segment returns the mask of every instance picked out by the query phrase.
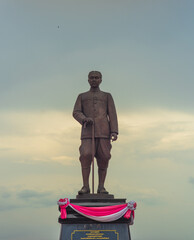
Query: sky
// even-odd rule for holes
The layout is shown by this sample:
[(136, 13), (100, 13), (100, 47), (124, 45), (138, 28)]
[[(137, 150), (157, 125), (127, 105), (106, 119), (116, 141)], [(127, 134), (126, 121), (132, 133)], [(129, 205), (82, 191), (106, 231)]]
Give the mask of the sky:
[(80, 133), (80, 124), (73, 119), (72, 110), (78, 94), (89, 89), (87, 78), (88, 72), (92, 70), (102, 71), (103, 78), (100, 88), (112, 94), (116, 105), (119, 123), (119, 138), (113, 145), (106, 185), (107, 190), (118, 198), (125, 198), (129, 201), (134, 199), (137, 203), (135, 223), (130, 229), (132, 240), (194, 240), (193, 224), (194, 208), (194, 93), (193, 69), (194, 65), (194, 32), (193, 28), (194, 18), (194, 2), (190, 0), (83, 0), (32, 0), (0, 0), (0, 64), (1, 68), (0, 75), (0, 204), (0, 240), (50, 240), (59, 238), (60, 226), (57, 221), (59, 214), (56, 202), (61, 198), (74, 198), (82, 185), (79, 157)]

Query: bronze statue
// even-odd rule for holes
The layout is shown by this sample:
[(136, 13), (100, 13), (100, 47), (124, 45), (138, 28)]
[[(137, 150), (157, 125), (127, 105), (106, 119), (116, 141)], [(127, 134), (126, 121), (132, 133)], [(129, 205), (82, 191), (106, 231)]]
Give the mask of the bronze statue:
[(91, 166), (92, 158), (92, 127), (94, 127), (94, 155), (97, 161), (99, 182), (97, 193), (108, 194), (104, 186), (105, 179), (106, 177), (108, 164), (111, 157), (110, 151), (111, 149), (111, 140), (113, 141), (117, 140), (118, 131), (118, 127), (117, 116), (115, 107), (113, 99), (110, 93), (107, 93), (100, 90), (99, 86), (102, 81), (102, 74), (97, 71), (91, 71), (88, 76), (88, 81), (90, 85), (90, 90), (86, 92), (79, 95), (76, 101), (73, 112), (73, 116), (82, 126), (81, 138), (80, 155), (80, 159), (82, 170), (83, 186), (78, 193), (83, 194), (90, 193), (89, 182), (89, 178)]

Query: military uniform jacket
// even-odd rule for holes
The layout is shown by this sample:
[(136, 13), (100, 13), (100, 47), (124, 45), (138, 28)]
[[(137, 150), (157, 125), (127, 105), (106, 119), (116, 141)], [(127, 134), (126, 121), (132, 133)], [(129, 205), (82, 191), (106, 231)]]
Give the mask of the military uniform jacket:
[(97, 91), (91, 91), (90, 89), (90, 91), (83, 93), (80, 94), (77, 99), (74, 108), (73, 112), (73, 116), (82, 126), (81, 139), (90, 138), (92, 138), (92, 127), (89, 123), (85, 129), (83, 126), (83, 122), (86, 117), (88, 117), (92, 118), (94, 122), (95, 136), (97, 138), (110, 138), (110, 133), (117, 133), (118, 135), (118, 124), (116, 111), (113, 99), (110, 93), (107, 93), (99, 90)]

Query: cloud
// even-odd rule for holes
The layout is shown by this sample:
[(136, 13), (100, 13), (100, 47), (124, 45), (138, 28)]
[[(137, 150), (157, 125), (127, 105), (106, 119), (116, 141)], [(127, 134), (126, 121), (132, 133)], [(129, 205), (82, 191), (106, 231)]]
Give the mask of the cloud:
[(0, 198), (0, 211), (5, 211), (14, 209), (30, 207), (30, 208), (34, 208), (47, 207), (57, 205), (56, 202), (58, 200), (57, 197), (59, 194), (58, 190), (53, 191), (49, 191), (30, 189), (20, 189), (19, 185), (14, 187), (10, 187), (4, 188), (6, 187), (0, 187), (1, 191)]
[(61, 164), (66, 165), (72, 166), (75, 165), (75, 159), (71, 156), (54, 156), (56, 157), (52, 157), (52, 160), (56, 162)]
[[(55, 198), (52, 193), (57, 192), (59, 199), (65, 182), (65, 196), (77, 193), (82, 184), (79, 159), (80, 131), (81, 125), (74, 120), (70, 112), (52, 111), (40, 112), (36, 111), (22, 112), (11, 112), (1, 112), (0, 123), (2, 127), (0, 138), (0, 148), (8, 150), (1, 151), (1, 159), (3, 163), (1, 170), (2, 182), (7, 187), (12, 186), (14, 182), (24, 187), (16, 193), (11, 192), (21, 203), (22, 199), (37, 206), (46, 201), (52, 203)], [(181, 173), (182, 178), (188, 179), (192, 174), (190, 166), (193, 162), (194, 146), (194, 116), (181, 112), (174, 112), (166, 110), (153, 110), (155, 109), (142, 112), (118, 112), (120, 133), (117, 142), (112, 143), (112, 157), (108, 171), (107, 186), (113, 192), (117, 192), (117, 194), (124, 195), (129, 192), (138, 199), (144, 199), (144, 203), (151, 204), (160, 204), (166, 200), (162, 192), (172, 193), (174, 181), (181, 183), (178, 177)], [(142, 193), (142, 189), (147, 189), (148, 185), (150, 190)], [(5, 170), (9, 169), (9, 178), (8, 178)], [(128, 186), (123, 189), (121, 185)], [(39, 202), (34, 199), (39, 199)]]
[(140, 202), (138, 203), (143, 204), (153, 206), (164, 204), (165, 201), (162, 195), (155, 189), (143, 188), (145, 189), (139, 189), (134, 191), (133, 194), (133, 195), (137, 202)]
[(194, 186), (194, 177), (190, 177), (189, 179), (189, 183), (193, 184)]
[(23, 163), (25, 162), (35, 162), (40, 161), (51, 162), (55, 162), (66, 165), (70, 165), (74, 163), (73, 162), (72, 152), (74, 152), (74, 145), (79, 145), (80, 131), (80, 126), (72, 119), (71, 113), (55, 112), (51, 112), (53, 111), (44, 113), (38, 112), (3, 112), (0, 119), (1, 129), (0, 143), (1, 155), (3, 158), (16, 159), (20, 159), (18, 161)]
[(4, 187), (0, 187), (0, 198), (5, 199), (7, 199), (11, 197), (11, 193)]
[[(53, 111), (47, 111), (43, 112), (37, 111), (22, 112), (6, 111), (2, 111), (0, 115), (1, 132), (0, 137), (1, 160), (4, 162), (4, 166), (6, 166), (18, 176), (18, 181), (23, 182), (20, 176), (24, 176), (28, 181), (32, 181), (33, 175), (38, 179), (37, 173), (48, 174), (57, 175), (74, 176), (76, 172), (80, 176), (79, 152), (81, 125), (72, 118), (71, 112)], [(153, 109), (141, 112), (118, 112), (120, 134), (117, 142), (112, 143), (112, 157), (110, 164), (115, 169), (119, 168), (125, 172), (127, 169), (132, 167), (140, 169), (142, 164), (146, 169), (148, 165), (150, 169), (162, 169), (167, 172), (168, 170), (179, 169), (178, 164), (193, 164), (194, 144), (194, 115), (181, 112), (175, 112), (162, 109), (158, 110)], [(24, 172), (20, 173), (12, 169), (13, 164), (17, 169), (17, 164), (21, 164), (20, 168)], [(31, 177), (29, 169), (26, 165), (35, 165), (31, 169), (32, 176)], [(118, 166), (119, 159), (122, 159), (122, 166)], [(63, 168), (57, 167), (63, 164)], [(189, 174), (189, 169), (186, 173)], [(4, 174), (2, 169), (2, 176)]]
[(23, 190), (17, 194), (19, 198), (23, 199), (38, 198), (46, 197), (52, 194), (50, 193), (52, 192), (38, 192), (34, 190)]
[(9, 151), (13, 149), (14, 148), (0, 148), (0, 151)]
[(181, 112), (176, 112), (165, 110), (149, 110), (149, 111), (122, 114), (120, 118), (120, 130), (122, 137), (119, 141), (124, 145), (128, 144), (129, 148), (133, 151), (143, 151), (144, 155), (157, 154), (161, 154), (173, 152), (188, 151), (194, 151), (194, 115)]
[[(72, 155), (78, 147), (80, 143), (80, 124), (73, 119), (70, 112), (51, 111), (41, 112), (11, 112), (1, 112), (0, 124), (1, 124), (0, 148), (3, 154), (13, 155), (17, 153), (17, 155), (24, 155), (29, 156), (30, 159), (44, 161), (44, 159), (48, 161), (57, 161), (69, 164), (73, 159)], [(132, 151), (141, 151), (147, 154), (159, 152), (182, 151), (194, 150), (194, 115), (164, 110), (149, 110), (142, 112), (122, 112), (118, 114), (120, 133), (118, 142), (119, 146), (124, 146), (128, 145)]]

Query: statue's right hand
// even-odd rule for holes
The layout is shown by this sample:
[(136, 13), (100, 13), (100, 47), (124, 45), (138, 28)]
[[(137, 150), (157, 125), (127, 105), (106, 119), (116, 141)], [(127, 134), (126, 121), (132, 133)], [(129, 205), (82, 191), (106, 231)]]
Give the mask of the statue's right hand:
[(91, 124), (93, 124), (93, 119), (88, 117), (89, 118), (85, 118), (83, 121), (83, 125), (86, 126), (89, 124), (93, 125)]

